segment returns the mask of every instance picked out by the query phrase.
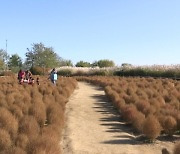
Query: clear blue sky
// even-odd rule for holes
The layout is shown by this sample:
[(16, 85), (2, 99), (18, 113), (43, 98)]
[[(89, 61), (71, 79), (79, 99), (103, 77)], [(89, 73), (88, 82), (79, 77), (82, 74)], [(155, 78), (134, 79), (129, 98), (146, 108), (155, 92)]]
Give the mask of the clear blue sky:
[(72, 60), (74, 64), (81, 60), (92, 62), (96, 60), (105, 59), (113, 60), (116, 64), (129, 63), (136, 65), (168, 64), (180, 64), (180, 0), (0, 0), (0, 49), (5, 49), (6, 39), (8, 40), (8, 53), (11, 54), (18, 53), (24, 60), (27, 47), (31, 48), (33, 43), (38, 43), (42, 42), (46, 47), (53, 47), (56, 53), (63, 58)]

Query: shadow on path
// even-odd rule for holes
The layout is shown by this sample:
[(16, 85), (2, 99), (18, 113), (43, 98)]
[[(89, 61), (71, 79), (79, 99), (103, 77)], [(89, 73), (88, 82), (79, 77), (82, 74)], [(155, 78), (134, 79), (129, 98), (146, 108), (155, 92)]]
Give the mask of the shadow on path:
[[(120, 114), (117, 110), (112, 104), (113, 103), (109, 102), (106, 96), (107, 95), (93, 95), (92, 97), (98, 100), (98, 103), (94, 103), (94, 107), (95, 111), (100, 113), (104, 115), (103, 118), (100, 119), (101, 123), (102, 126), (106, 127), (107, 130), (105, 131), (108, 133), (113, 133), (117, 136), (112, 136), (116, 139), (112, 139), (107, 141), (103, 141), (102, 143), (107, 144), (131, 144), (133, 145), (148, 144), (144, 142), (146, 139), (143, 135), (140, 135), (136, 133), (131, 125), (125, 123)], [(176, 137), (176, 135), (169, 137), (171, 136), (162, 136), (164, 135), (157, 137), (157, 140), (162, 141), (169, 141), (173, 142), (177, 141), (180, 137), (178, 134)], [(137, 136), (133, 135), (136, 134)], [(123, 135), (121, 134), (122, 132), (123, 134)], [(116, 134), (119, 133), (118, 135)]]
[(95, 111), (100, 113), (103, 114), (103, 118), (99, 119), (101, 121), (101, 125), (105, 127), (106, 127), (106, 132), (109, 133), (113, 133), (116, 135), (110, 140), (109, 140), (101, 142), (103, 144), (131, 144), (133, 145), (138, 144), (142, 144), (141, 142), (137, 141), (135, 136), (133, 134), (133, 128), (129, 125), (124, 122), (121, 116), (117, 110), (108, 100), (106, 96), (107, 95), (93, 95), (92, 97), (99, 101), (97, 102), (99, 103), (94, 103), (94, 107), (93, 107)]

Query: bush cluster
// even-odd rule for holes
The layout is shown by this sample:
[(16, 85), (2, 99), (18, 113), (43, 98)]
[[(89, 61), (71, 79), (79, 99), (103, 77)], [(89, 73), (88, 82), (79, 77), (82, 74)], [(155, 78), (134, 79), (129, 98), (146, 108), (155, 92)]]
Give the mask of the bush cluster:
[(163, 133), (171, 136), (177, 131), (179, 131), (180, 127), (180, 81), (169, 79), (162, 79), (146, 78), (138, 77), (134, 78), (132, 77), (109, 77), (96, 76), (92, 77), (75, 77), (80, 81), (84, 81), (104, 87), (105, 92), (108, 98), (118, 110), (126, 122), (132, 124), (136, 131), (145, 135), (148, 139), (152, 141), (154, 140)]
[(75, 79), (69, 78), (59, 78), (56, 86), (47, 81), (47, 79), (43, 77), (40, 77), (40, 85), (33, 85), (23, 84), (21, 85), (15, 82), (17, 79), (12, 77), (0, 78), (0, 81), (0, 140), (0, 153), (17, 154), (32, 154), (48, 153), (61, 154), (59, 142), (64, 123), (64, 115), (65, 105), (73, 91), (76, 87), (77, 83)]

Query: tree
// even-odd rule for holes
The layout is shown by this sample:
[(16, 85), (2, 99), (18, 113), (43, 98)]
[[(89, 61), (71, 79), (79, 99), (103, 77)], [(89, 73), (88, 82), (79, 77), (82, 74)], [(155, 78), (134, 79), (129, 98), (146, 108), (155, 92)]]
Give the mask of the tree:
[(9, 57), (6, 51), (2, 49), (0, 49), (0, 70), (3, 70), (7, 68), (7, 62)]
[(51, 47), (45, 47), (44, 44), (40, 43), (34, 43), (36, 44), (32, 44), (32, 48), (31, 50), (27, 48), (28, 52), (26, 54), (26, 59), (25, 63), (28, 68), (34, 67), (35, 66), (40, 67), (51, 68), (59, 66), (61, 58), (55, 53), (53, 48)]
[(97, 63), (100, 68), (105, 67), (114, 67), (115, 65), (115, 63), (111, 60), (105, 59), (103, 60), (99, 60)]
[(67, 60), (63, 59), (60, 61), (60, 66), (73, 66), (73, 64), (71, 60)]
[(21, 57), (17, 54), (15, 54), (11, 55), (11, 57), (9, 59), (8, 63), (8, 67), (14, 72), (18, 72), (18, 71), (22, 66), (22, 61)]
[(97, 67), (98, 65), (98, 61), (94, 61), (91, 65), (93, 67)]
[(132, 64), (126, 63), (122, 63), (122, 65), (120, 66), (125, 67), (132, 67)]
[(88, 62), (80, 61), (78, 62), (77, 62), (75, 66), (78, 67), (91, 67), (91, 64)]

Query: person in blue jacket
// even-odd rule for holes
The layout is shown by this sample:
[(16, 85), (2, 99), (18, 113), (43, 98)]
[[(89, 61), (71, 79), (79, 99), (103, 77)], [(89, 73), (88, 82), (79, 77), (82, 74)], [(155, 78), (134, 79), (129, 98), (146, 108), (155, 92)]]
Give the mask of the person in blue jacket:
[(50, 79), (53, 84), (56, 84), (57, 78), (57, 72), (54, 67), (50, 74)]

